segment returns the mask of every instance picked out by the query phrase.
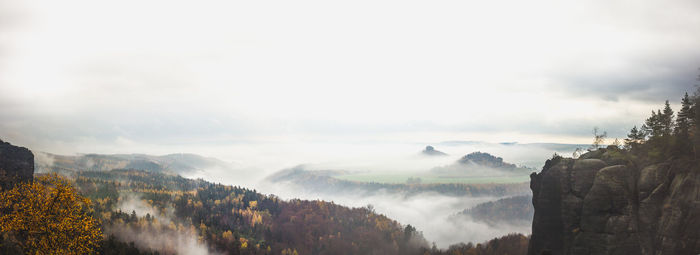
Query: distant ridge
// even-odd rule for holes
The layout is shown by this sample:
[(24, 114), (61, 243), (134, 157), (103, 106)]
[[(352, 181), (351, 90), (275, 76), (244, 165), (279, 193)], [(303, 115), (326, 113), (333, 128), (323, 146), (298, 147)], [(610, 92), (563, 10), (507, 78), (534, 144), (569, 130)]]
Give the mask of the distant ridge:
[(490, 171), (495, 170), (501, 173), (507, 174), (520, 173), (528, 173), (533, 170), (529, 168), (506, 162), (500, 157), (494, 156), (488, 153), (478, 151), (465, 155), (454, 163), (446, 166), (433, 168), (432, 171), (439, 174), (445, 174), (458, 176), (465, 175), (470, 175), (474, 173), (484, 173), (484, 171)]
[(135, 169), (153, 172), (159, 172), (180, 174), (189, 173), (208, 168), (233, 168), (232, 164), (213, 158), (201, 156), (196, 154), (180, 153), (158, 156), (142, 154), (83, 154), (71, 156), (38, 152), (35, 167), (38, 172), (64, 172), (87, 171), (108, 171), (114, 169)]

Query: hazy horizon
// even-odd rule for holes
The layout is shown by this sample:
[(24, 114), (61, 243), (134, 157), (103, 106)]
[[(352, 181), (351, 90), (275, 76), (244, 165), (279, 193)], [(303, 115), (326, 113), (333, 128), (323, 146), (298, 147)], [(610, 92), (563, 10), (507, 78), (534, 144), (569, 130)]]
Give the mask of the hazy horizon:
[(38, 150), (59, 153), (142, 153), (187, 152), (189, 148), (242, 144), (375, 143), (421, 143), (454, 140), (527, 143), (534, 142), (589, 143), (594, 125), (619, 138), (667, 99), (676, 107), (683, 92), (693, 92), (700, 63), (700, 34), (694, 32), (700, 24), (700, 4), (696, 1), (592, 1), (588, 2), (539, 0), (490, 3), (467, 1), (446, 1), (438, 4), (415, 1), (378, 1), (343, 3), (315, 1), (260, 3), (211, 2), (194, 4), (168, 1), (101, 3), (90, 1), (0, 1), (0, 138)]

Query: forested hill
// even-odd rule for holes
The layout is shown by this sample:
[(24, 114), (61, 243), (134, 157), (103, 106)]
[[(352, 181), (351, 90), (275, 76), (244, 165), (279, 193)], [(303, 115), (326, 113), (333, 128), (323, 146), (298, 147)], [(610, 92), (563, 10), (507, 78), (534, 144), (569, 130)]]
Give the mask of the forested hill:
[(502, 158), (483, 152), (474, 152), (464, 156), (452, 164), (433, 168), (431, 171), (438, 174), (454, 176), (475, 175), (492, 175), (515, 174), (528, 174), (536, 170), (506, 162)]
[(474, 152), (464, 156), (458, 160), (458, 163), (463, 164), (467, 164), (471, 163), (487, 167), (498, 169), (514, 169), (518, 167), (514, 164), (504, 162), (502, 158), (494, 156), (488, 153), (480, 152)]
[(194, 172), (200, 170), (216, 168), (225, 169), (231, 169), (235, 167), (230, 163), (219, 160), (215, 158), (205, 157), (196, 154), (180, 153), (158, 156), (142, 154), (93, 154), (67, 155), (60, 155), (42, 152), (36, 152), (35, 168), (38, 173), (56, 172), (69, 175), (77, 171), (108, 171), (114, 169), (138, 169), (156, 172), (164, 172), (181, 174)]
[(532, 197), (528, 195), (520, 196), (509, 197), (493, 201), (482, 203), (472, 208), (466, 209), (453, 216), (457, 218), (462, 217), (468, 217), (474, 220), (487, 223), (492, 225), (505, 224), (511, 224), (530, 225), (532, 221), (534, 210), (532, 206)]
[[(178, 176), (134, 170), (114, 170), (105, 172), (78, 172), (74, 180), (79, 190), (94, 201), (95, 213), (102, 218), (105, 233), (112, 236), (103, 247), (111, 247), (115, 250), (128, 249), (126, 243), (133, 242), (140, 251), (182, 252), (183, 247), (165, 245), (173, 236), (186, 237), (202, 242), (206, 251), (236, 254), (422, 254), (428, 246), (422, 235), (410, 226), (404, 226), (367, 208), (348, 208), (330, 202), (298, 200), (283, 201), (272, 195), (264, 195), (248, 189), (182, 178)], [(142, 212), (120, 211), (120, 208), (140, 208)], [(150, 236), (146, 240), (141, 236)]]

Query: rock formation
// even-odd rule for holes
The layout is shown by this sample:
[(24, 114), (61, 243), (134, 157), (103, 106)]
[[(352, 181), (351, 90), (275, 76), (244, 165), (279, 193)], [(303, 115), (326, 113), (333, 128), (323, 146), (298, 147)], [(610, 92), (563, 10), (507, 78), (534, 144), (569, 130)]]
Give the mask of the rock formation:
[(430, 156), (446, 156), (449, 155), (445, 153), (437, 150), (432, 146), (428, 145), (422, 152), (422, 154)]
[(697, 162), (686, 160), (676, 160), (644, 166), (637, 165), (619, 150), (612, 147), (587, 153), (576, 159), (556, 157), (547, 161), (541, 173), (531, 175), (531, 186), (535, 211), (528, 254), (700, 254), (700, 167)]
[(0, 187), (4, 190), (9, 189), (19, 182), (24, 181), (29, 181), (33, 180), (34, 166), (34, 156), (32, 152), (26, 148), (14, 146), (9, 143), (0, 140)]

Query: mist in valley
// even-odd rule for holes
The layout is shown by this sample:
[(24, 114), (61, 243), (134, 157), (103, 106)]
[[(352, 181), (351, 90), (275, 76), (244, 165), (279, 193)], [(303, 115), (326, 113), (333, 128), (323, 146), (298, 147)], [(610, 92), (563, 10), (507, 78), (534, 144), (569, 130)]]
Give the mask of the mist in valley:
[[(283, 199), (293, 199), (324, 200), (351, 207), (364, 207), (371, 206), (378, 213), (384, 214), (404, 225), (409, 224), (422, 231), (426, 239), (441, 248), (445, 248), (452, 244), (463, 242), (478, 243), (511, 233), (529, 234), (531, 230), (530, 224), (489, 223), (473, 220), (467, 217), (450, 217), (462, 211), (483, 203), (510, 196), (531, 194), (529, 190), (523, 190), (519, 193), (505, 196), (458, 196), (429, 192), (413, 194), (383, 190), (371, 193), (364, 190), (319, 191), (290, 182), (271, 182), (266, 178), (285, 169), (301, 165), (308, 171), (332, 170), (353, 173), (369, 174), (373, 173), (419, 175), (428, 173), (436, 167), (452, 165), (463, 156), (472, 152), (481, 151), (503, 158), (505, 162), (539, 170), (547, 159), (555, 153), (562, 155), (570, 155), (577, 148), (585, 145), (519, 144), (507, 144), (476, 142), (439, 142), (433, 144), (436, 149), (449, 154), (443, 157), (427, 156), (420, 153), (426, 144), (411, 143), (399, 144), (357, 144), (343, 145), (317, 144), (298, 147), (306, 150), (291, 150), (281, 153), (279, 148), (266, 148), (256, 145), (255, 157), (240, 157), (235, 160), (245, 174), (238, 174), (238, 169), (203, 169), (185, 177), (205, 179), (209, 181), (252, 188), (266, 194), (273, 194)], [(478, 169), (471, 176), (504, 176), (503, 172), (492, 169)], [(262, 160), (269, 157), (269, 161)]]
[[(386, 215), (404, 225), (410, 224), (422, 232), (426, 239), (441, 248), (446, 248), (450, 245), (462, 242), (478, 243), (511, 233), (530, 234), (530, 221), (515, 225), (507, 222), (486, 222), (474, 220), (468, 217), (454, 217), (457, 213), (483, 203), (507, 197), (530, 194), (529, 189), (520, 189), (515, 193), (474, 196), (458, 196), (429, 191), (409, 192), (381, 189), (371, 192), (360, 186), (353, 189), (337, 189), (326, 187), (320, 190), (290, 182), (271, 182), (270, 177), (292, 167), (300, 167), (311, 173), (318, 171), (337, 171), (345, 173), (368, 175), (379, 174), (405, 176), (420, 176), (432, 173), (436, 168), (459, 167), (457, 160), (472, 152), (483, 152), (503, 158), (504, 162), (513, 163), (528, 170), (514, 173), (505, 172), (489, 168), (466, 168), (466, 177), (495, 177), (515, 175), (528, 179), (529, 170), (539, 171), (544, 162), (554, 154), (569, 155), (576, 149), (585, 145), (539, 144), (509, 144), (478, 142), (437, 142), (432, 145), (447, 156), (431, 156), (420, 153), (427, 144), (411, 143), (380, 144), (376, 143), (332, 144), (298, 144), (294, 146), (276, 144), (232, 145), (225, 150), (214, 153), (222, 158), (211, 159), (218, 164), (206, 164), (201, 167), (178, 173), (184, 177), (249, 188), (285, 199), (323, 200), (350, 207), (371, 207), (378, 213)], [(166, 224), (170, 221), (170, 212), (157, 211), (134, 194), (122, 194), (118, 209), (128, 213), (135, 211), (141, 218), (147, 213)], [(36, 164), (45, 167), (57, 163), (56, 155), (39, 152)], [(212, 152), (211, 148), (194, 153)], [(119, 233), (131, 231), (120, 228)], [(146, 156), (153, 159), (166, 157)], [(451, 178), (445, 178), (444, 182), (449, 182)], [(95, 162), (86, 162), (93, 166)], [(134, 235), (123, 235), (128, 238)], [(151, 243), (141, 243), (145, 246)]]
[[(547, 159), (555, 153), (568, 156), (577, 148), (584, 148), (588, 145), (568, 144), (564, 145), (530, 144), (505, 144), (482, 142), (436, 142), (434, 143), (313, 143), (281, 144), (277, 143), (263, 144), (240, 144), (209, 148), (195, 148), (189, 152), (218, 158), (233, 164), (233, 168), (208, 168), (187, 174), (188, 177), (200, 178), (234, 185), (255, 186), (266, 177), (278, 171), (303, 164), (308, 170), (342, 170), (356, 172), (379, 173), (425, 173), (436, 167), (448, 166), (469, 153), (480, 151), (502, 158), (507, 162), (539, 170)], [(442, 157), (431, 157), (420, 154), (426, 145), (432, 145), (449, 155)], [(243, 176), (231, 174), (233, 172), (245, 172)]]
[(116, 209), (129, 214), (134, 213), (138, 218), (147, 217), (151, 220), (150, 225), (141, 219), (141, 228), (136, 228), (126, 224), (116, 224), (106, 228), (105, 235), (112, 235), (119, 240), (129, 243), (133, 242), (136, 247), (144, 250), (157, 251), (168, 254), (214, 255), (219, 253), (211, 253), (206, 244), (199, 239), (194, 226), (183, 226), (182, 222), (178, 222), (175, 218), (173, 208), (164, 208), (161, 210), (151, 205), (140, 196), (132, 193), (120, 193), (119, 201)]

